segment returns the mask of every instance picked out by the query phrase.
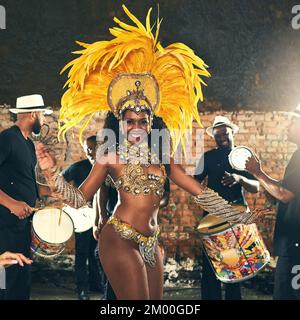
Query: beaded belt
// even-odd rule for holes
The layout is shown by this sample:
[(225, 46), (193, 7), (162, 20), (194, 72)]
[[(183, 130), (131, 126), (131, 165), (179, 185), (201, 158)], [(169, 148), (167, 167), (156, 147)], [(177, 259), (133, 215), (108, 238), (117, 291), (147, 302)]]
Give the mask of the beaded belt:
[(154, 267), (156, 262), (155, 257), (155, 253), (158, 240), (158, 236), (160, 231), (159, 226), (153, 236), (147, 237), (136, 231), (130, 224), (122, 222), (114, 216), (111, 216), (107, 222), (107, 224), (112, 224), (116, 232), (119, 233), (122, 238), (135, 241), (139, 246), (139, 250), (143, 260), (151, 266)]

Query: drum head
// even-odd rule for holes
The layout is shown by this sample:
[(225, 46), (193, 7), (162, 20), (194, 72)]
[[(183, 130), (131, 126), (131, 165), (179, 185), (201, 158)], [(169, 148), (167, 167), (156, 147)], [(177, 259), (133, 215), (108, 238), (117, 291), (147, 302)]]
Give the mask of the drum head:
[(81, 233), (91, 229), (95, 222), (96, 214), (96, 210), (87, 206), (77, 209), (75, 209), (69, 206), (63, 207), (63, 211), (67, 213), (71, 218), (73, 221), (75, 232)]
[(208, 215), (202, 219), (197, 229), (201, 235), (210, 235), (221, 232), (231, 227), (231, 225), (229, 223), (222, 219), (213, 215)]
[(33, 216), (32, 225), (34, 231), (40, 239), (48, 243), (56, 244), (60, 244), (64, 243), (70, 239), (73, 233), (74, 229), (73, 222), (69, 215), (61, 210), (56, 208), (46, 208), (36, 212)]
[(230, 164), (234, 169), (242, 171), (246, 170), (245, 167), (245, 166), (247, 159), (251, 157), (253, 153), (251, 149), (247, 147), (243, 146), (238, 146), (240, 147), (235, 147), (230, 153), (228, 157), (229, 157), (229, 160)]

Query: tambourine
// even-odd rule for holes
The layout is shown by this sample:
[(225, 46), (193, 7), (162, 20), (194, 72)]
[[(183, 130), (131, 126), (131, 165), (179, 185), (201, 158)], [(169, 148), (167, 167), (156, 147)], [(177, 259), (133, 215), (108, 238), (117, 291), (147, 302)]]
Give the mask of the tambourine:
[(243, 146), (238, 146), (233, 149), (228, 156), (231, 167), (237, 170), (244, 171), (246, 170), (246, 161), (251, 157), (255, 154), (254, 153), (250, 148)]

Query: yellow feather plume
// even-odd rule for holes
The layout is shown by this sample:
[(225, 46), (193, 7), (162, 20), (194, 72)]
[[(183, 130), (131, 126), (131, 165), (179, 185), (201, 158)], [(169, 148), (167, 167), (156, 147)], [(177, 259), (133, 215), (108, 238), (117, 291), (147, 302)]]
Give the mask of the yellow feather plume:
[(207, 72), (207, 65), (196, 55), (192, 49), (181, 43), (174, 43), (165, 48), (158, 42), (159, 31), (161, 20), (157, 19), (155, 36), (153, 35), (150, 20), (151, 8), (148, 12), (145, 27), (123, 4), (123, 9), (134, 25), (127, 24), (114, 17), (114, 21), (120, 26), (109, 29), (114, 38), (109, 41), (101, 41), (90, 44), (77, 42), (83, 49), (75, 52), (79, 57), (67, 64), (60, 73), (70, 68), (66, 84), (67, 90), (63, 96), (61, 102), (62, 106), (59, 120), (61, 124), (59, 133), (64, 137), (67, 131), (74, 126), (79, 126), (84, 122), (80, 130), (80, 142), (84, 129), (96, 111), (110, 111), (107, 99), (107, 92), (110, 82), (121, 73), (151, 73), (157, 80), (160, 92), (160, 102), (154, 113), (163, 119), (170, 131), (174, 150), (180, 142), (184, 143), (184, 130), (192, 128), (192, 123), (194, 119), (201, 125), (197, 106), (198, 102), (203, 100), (202, 87), (205, 83), (201, 77), (209, 77), (211, 73)]

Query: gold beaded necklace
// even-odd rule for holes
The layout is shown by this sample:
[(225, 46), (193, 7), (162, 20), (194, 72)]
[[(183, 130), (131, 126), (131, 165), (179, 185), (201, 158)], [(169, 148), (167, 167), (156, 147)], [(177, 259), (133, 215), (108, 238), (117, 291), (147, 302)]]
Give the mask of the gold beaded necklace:
[[(166, 178), (166, 173), (165, 166), (159, 162), (159, 159), (156, 154), (152, 153), (149, 149), (147, 142), (143, 142), (138, 145), (131, 145), (126, 139), (125, 143), (120, 145), (117, 151), (117, 153), (122, 161), (126, 162), (121, 176), (114, 183), (117, 190), (122, 189), (126, 192), (137, 195), (142, 194), (146, 195), (155, 194), (161, 198), (164, 193), (164, 186)], [(159, 164), (163, 175), (159, 176), (154, 174), (145, 173), (144, 167), (148, 167), (152, 164)]]

